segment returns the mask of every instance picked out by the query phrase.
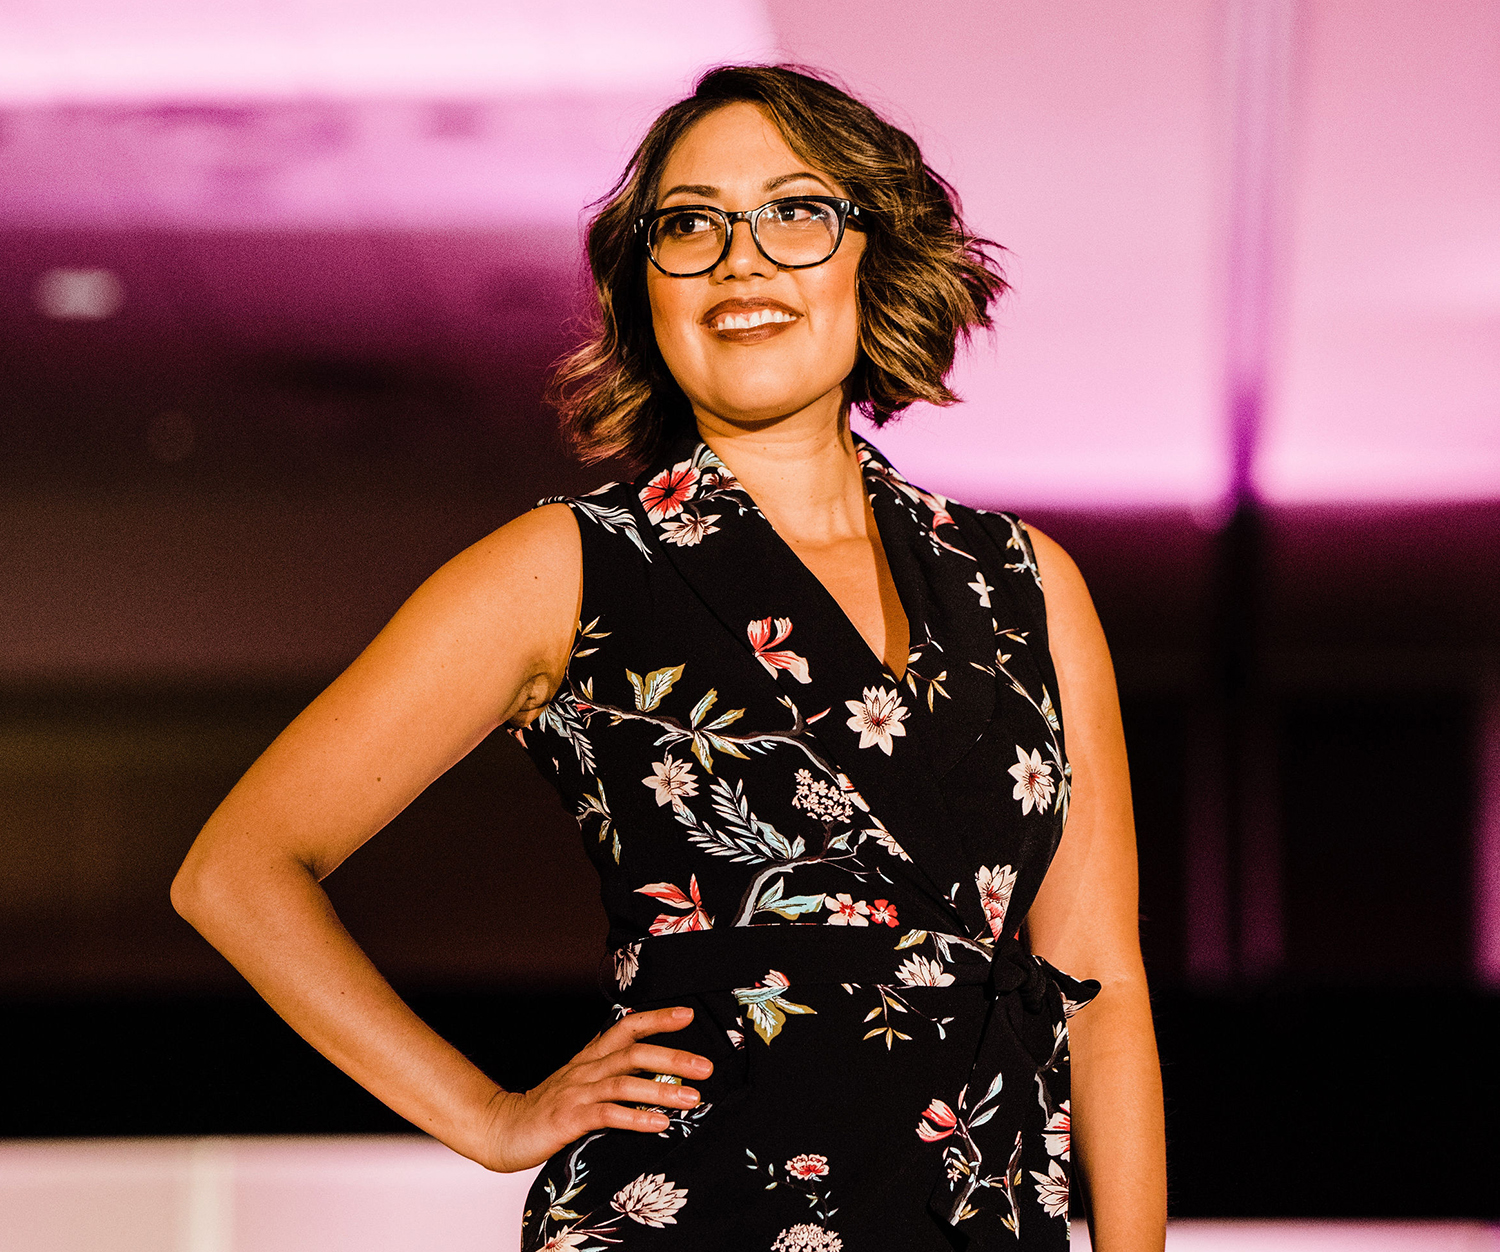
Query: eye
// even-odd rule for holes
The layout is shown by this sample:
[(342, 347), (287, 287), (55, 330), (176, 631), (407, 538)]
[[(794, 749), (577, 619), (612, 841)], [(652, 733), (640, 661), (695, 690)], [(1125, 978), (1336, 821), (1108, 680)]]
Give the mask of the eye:
[(830, 207), (817, 201), (788, 199), (775, 202), (768, 215), (777, 225), (788, 226), (801, 226), (820, 225), (832, 219), (834, 213)]
[(661, 235), (679, 238), (688, 238), (713, 232), (716, 227), (715, 219), (711, 215), (695, 210), (687, 210), (668, 215), (661, 220), (658, 229)]

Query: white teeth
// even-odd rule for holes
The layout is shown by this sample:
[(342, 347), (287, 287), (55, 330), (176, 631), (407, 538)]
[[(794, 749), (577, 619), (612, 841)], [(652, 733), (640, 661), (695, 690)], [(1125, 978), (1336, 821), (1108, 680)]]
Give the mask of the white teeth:
[(720, 331), (742, 329), (751, 329), (769, 323), (783, 323), (795, 320), (793, 315), (772, 308), (762, 308), (746, 314), (724, 314), (713, 321), (713, 330)]

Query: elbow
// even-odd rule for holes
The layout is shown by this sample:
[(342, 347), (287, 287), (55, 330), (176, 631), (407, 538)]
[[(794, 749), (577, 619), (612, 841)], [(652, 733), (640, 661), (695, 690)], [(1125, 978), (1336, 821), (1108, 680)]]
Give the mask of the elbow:
[(202, 914), (204, 891), (202, 870), (191, 852), (172, 880), (169, 894), (172, 906), (179, 915), (196, 927)]

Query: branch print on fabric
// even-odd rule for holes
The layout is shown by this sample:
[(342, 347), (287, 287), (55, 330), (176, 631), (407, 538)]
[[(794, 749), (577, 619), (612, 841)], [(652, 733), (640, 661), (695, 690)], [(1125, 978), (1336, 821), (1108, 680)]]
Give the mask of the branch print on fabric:
[(923, 1142), (932, 1143), (949, 1140), (943, 1156), (950, 1188), (955, 1191), (950, 1220), (957, 1224), (978, 1213), (973, 1200), (976, 1191), (986, 1188), (998, 1188), (1006, 1198), (1007, 1211), (999, 1214), (1003, 1225), (1019, 1238), (1019, 1210), (1015, 1189), (1020, 1182), (1021, 1135), (1018, 1130), (1014, 1148), (1003, 1172), (998, 1174), (983, 1174), (984, 1158), (972, 1132), (993, 1118), (998, 1107), (995, 1102), (1003, 1089), (1005, 1075), (996, 1073), (983, 1097), (971, 1108), (967, 1108), (968, 1085), (960, 1091), (955, 1108), (938, 1098), (932, 1099), (917, 1124), (916, 1133)]

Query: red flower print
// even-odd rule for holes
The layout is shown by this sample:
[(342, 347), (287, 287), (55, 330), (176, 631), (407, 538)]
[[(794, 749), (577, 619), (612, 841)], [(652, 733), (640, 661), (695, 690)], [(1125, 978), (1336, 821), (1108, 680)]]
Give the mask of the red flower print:
[(918, 1136), (925, 1142), (937, 1142), (951, 1135), (957, 1123), (957, 1118), (950, 1106), (938, 1099), (933, 1099), (923, 1114), (916, 1129)]
[(809, 1180), (825, 1176), (830, 1172), (827, 1157), (816, 1154), (801, 1154), (787, 1161), (786, 1168), (791, 1175), (802, 1180)]
[(667, 913), (660, 914), (650, 925), (649, 932), (653, 935), (669, 934), (695, 930), (705, 930), (712, 927), (712, 919), (703, 908), (696, 876), (690, 878), (690, 896), (671, 883), (655, 883), (636, 889), (637, 893), (656, 898), (677, 909), (688, 910), (684, 915), (677, 916)]
[(877, 924), (885, 924), (894, 928), (897, 924), (897, 907), (882, 899), (877, 899), (871, 904), (869, 916), (871, 921)]
[(691, 498), (699, 478), (699, 471), (688, 462), (683, 462), (656, 475), (639, 494), (652, 523), (659, 523), (680, 513), (684, 504)]
[(791, 618), (768, 618), (747, 623), (747, 635), (757, 658), (773, 677), (777, 669), (787, 670), (798, 681), (805, 684), (811, 682), (807, 659), (790, 650), (773, 650), (789, 636), (793, 628)]

